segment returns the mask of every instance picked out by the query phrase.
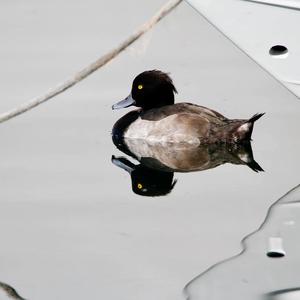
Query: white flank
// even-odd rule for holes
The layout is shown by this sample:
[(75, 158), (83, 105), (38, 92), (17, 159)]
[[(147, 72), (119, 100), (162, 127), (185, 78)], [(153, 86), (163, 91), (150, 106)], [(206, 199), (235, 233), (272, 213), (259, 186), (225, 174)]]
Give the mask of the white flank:
[(176, 115), (172, 115), (158, 121), (154, 121), (144, 120), (139, 118), (129, 126), (124, 135), (125, 139), (141, 139), (146, 140), (150, 143), (182, 143), (195, 144), (199, 145), (200, 143), (198, 138), (189, 134), (188, 128), (182, 124), (178, 124), (176, 121), (177, 117)]
[(238, 130), (236, 131), (241, 132), (245, 132), (249, 131), (250, 124), (248, 123), (246, 123), (242, 125), (238, 128)]

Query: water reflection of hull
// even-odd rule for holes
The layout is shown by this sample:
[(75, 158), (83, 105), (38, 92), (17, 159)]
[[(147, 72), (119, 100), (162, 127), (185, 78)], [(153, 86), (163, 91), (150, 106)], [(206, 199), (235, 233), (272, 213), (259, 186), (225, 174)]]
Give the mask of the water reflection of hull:
[(300, 299), (300, 284), (299, 279), (300, 271), (300, 261), (299, 257), (300, 249), (299, 237), (300, 223), (300, 185), (299, 185), (281, 198), (271, 206), (265, 220), (258, 230), (245, 237), (242, 242), (243, 248), (242, 252), (235, 256), (213, 266), (188, 283), (185, 288), (186, 295), (188, 300), (198, 300), (202, 299), (213, 300), (233, 299), (256, 300), (289, 300)]

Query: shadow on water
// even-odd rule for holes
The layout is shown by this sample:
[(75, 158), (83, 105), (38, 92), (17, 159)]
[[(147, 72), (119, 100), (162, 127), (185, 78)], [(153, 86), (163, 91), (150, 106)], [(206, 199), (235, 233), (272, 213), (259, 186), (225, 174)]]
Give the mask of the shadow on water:
[(277, 201), (270, 207), (266, 217), (259, 229), (245, 237), (242, 241), (243, 250), (237, 255), (214, 265), (188, 283), (184, 290), (187, 300), (198, 300), (202, 299), (211, 300), (223, 299), (268, 300), (287, 300), (300, 299), (300, 261), (299, 257), (300, 249), (300, 241), (299, 237), (300, 227), (300, 184)]
[(134, 193), (144, 196), (161, 196), (166, 195), (172, 191), (177, 181), (173, 179), (175, 172), (189, 172), (202, 171), (217, 167), (226, 163), (249, 166), (254, 172), (264, 171), (254, 159), (250, 142), (241, 144), (213, 144), (197, 146), (188, 144), (151, 144), (144, 140), (135, 140), (131, 139), (121, 140), (113, 136), (113, 141), (117, 148), (140, 163), (135, 164), (125, 157), (118, 157), (112, 156), (112, 163), (128, 172), (131, 178), (131, 186)]

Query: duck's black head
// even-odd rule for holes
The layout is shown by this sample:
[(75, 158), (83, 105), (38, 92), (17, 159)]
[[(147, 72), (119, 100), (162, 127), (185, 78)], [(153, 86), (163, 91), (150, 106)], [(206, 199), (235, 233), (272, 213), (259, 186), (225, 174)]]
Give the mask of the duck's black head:
[(114, 105), (113, 105), (112, 109), (117, 109), (127, 107), (132, 105), (140, 107), (144, 110), (161, 107), (166, 105), (170, 105), (174, 104), (174, 93), (177, 93), (176, 89), (169, 75), (161, 71), (157, 70), (149, 70), (151, 71), (146, 71), (140, 74), (134, 79), (130, 95), (128, 97)]

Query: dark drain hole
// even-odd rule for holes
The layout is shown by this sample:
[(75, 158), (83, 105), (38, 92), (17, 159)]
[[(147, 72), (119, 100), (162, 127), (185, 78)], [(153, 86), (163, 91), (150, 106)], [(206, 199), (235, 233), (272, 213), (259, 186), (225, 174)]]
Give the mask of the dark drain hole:
[(282, 45), (276, 45), (272, 47), (271, 47), (269, 51), (269, 54), (272, 56), (278, 56), (288, 53), (288, 51), (287, 47), (286, 47)]
[(267, 252), (267, 256), (273, 258), (278, 258), (283, 257), (286, 255), (282, 252), (270, 251), (271, 252)]

